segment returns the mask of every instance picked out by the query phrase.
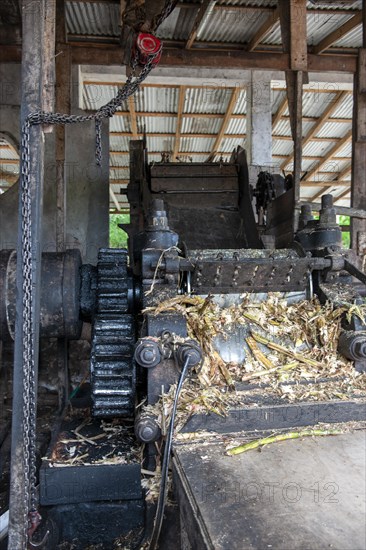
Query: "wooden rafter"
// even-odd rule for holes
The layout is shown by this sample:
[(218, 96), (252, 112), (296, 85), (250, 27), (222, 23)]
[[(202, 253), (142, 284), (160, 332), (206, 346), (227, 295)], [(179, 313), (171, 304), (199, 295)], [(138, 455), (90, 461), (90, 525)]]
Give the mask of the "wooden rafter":
[(313, 169), (306, 174), (306, 179), (311, 180), (316, 174), (316, 173), (320, 172), (322, 167), (342, 149), (345, 145), (351, 141), (352, 137), (352, 129), (346, 133), (346, 135), (338, 141), (324, 157), (322, 161)]
[(117, 199), (116, 195), (113, 190), (110, 184), (109, 190), (110, 196), (116, 207), (117, 211), (120, 211), (120, 205)]
[(256, 47), (268, 34), (279, 19), (279, 12), (277, 7), (269, 16), (266, 20), (261, 26), (252, 38), (249, 43), (246, 49), (249, 52), (253, 51)]
[[(242, 89), (236, 86), (233, 90), (222, 124), (219, 132), (216, 137), (215, 141), (211, 150), (211, 155), (218, 151), (230, 121), (233, 111), (234, 110), (240, 93)], [(244, 138), (244, 135), (240, 136)]]
[(204, 19), (214, 7), (216, 2), (215, 0), (203, 0), (201, 5), (197, 13), (193, 26), (186, 43), (185, 48), (188, 49), (192, 48), (193, 43), (196, 38), (200, 28), (201, 24)]
[(176, 128), (174, 144), (173, 156), (172, 160), (174, 161), (179, 153), (180, 143), (180, 137), (184, 107), (186, 90), (186, 86), (180, 86), (179, 92), (178, 103), (177, 115), (176, 124)]
[[(323, 114), (319, 117), (317, 121), (310, 130), (307, 134), (302, 140), (302, 149), (313, 139), (316, 133), (320, 130), (323, 125), (330, 117), (339, 106), (340, 104), (346, 96), (346, 92), (342, 91), (337, 93), (334, 99), (325, 110)], [(288, 164), (293, 161), (294, 156), (293, 152), (281, 165), (281, 169), (284, 170)]]
[(333, 44), (341, 39), (345, 36), (352, 30), (358, 26), (362, 24), (362, 11), (353, 16), (337, 29), (336, 29), (320, 41), (317, 45), (313, 47), (313, 54), (319, 54), (323, 52), (333, 45)]
[[(282, 118), (285, 111), (288, 105), (288, 101), (287, 94), (282, 100), (278, 108), (277, 112), (273, 115), (272, 120), (272, 128), (274, 129), (277, 124)], [(290, 117), (286, 117), (287, 120)]]
[(136, 116), (135, 103), (134, 97), (135, 96), (131, 95), (128, 98), (128, 105), (130, 117), (131, 129), (132, 137), (133, 139), (137, 139), (138, 134), (137, 125), (137, 120)]
[(350, 194), (351, 190), (350, 188), (344, 191), (339, 195), (335, 198), (334, 197), (334, 202), (336, 202), (342, 199), (348, 195)]

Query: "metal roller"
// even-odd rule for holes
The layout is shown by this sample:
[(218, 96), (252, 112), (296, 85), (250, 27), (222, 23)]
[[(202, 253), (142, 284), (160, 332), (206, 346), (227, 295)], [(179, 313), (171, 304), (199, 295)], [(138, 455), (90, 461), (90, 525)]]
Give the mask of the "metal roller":
[[(46, 252), (42, 254), (41, 307), (41, 337), (78, 339), (81, 333), (82, 323), (80, 316), (80, 277), (81, 255), (79, 250), (68, 250), (63, 253)], [(0, 254), (0, 339), (4, 341), (14, 338), (15, 323), (16, 283), (16, 252), (12, 250), (2, 250)]]

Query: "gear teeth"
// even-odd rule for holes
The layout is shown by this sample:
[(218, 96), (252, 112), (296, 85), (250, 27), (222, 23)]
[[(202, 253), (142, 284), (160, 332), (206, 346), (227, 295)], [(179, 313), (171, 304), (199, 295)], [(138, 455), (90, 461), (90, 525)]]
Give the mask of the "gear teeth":
[(94, 321), (92, 339), (91, 362), (91, 378), (93, 409), (93, 415), (99, 417), (133, 416), (134, 410), (135, 390), (136, 382), (135, 365), (133, 360), (135, 339), (134, 320), (132, 315), (127, 314), (128, 308), (127, 294), (128, 290), (127, 259), (127, 251), (115, 249), (101, 249), (99, 253), (97, 270), (98, 276), (98, 312)]

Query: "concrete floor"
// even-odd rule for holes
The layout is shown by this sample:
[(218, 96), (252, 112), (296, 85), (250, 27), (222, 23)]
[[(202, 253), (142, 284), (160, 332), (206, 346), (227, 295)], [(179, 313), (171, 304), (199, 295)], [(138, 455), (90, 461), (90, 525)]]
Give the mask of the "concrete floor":
[[(261, 452), (255, 450), (232, 457), (227, 456), (223, 445), (212, 444), (207, 447), (177, 446), (175, 450), (175, 464), (187, 497), (186, 503), (180, 498), (181, 509), (185, 509), (184, 525), (189, 542), (185, 548), (212, 548), (216, 550), (250, 550), (254, 549), (301, 550), (331, 549), (344, 550), (364, 550), (366, 546), (365, 505), (366, 431), (359, 431), (349, 434), (293, 440), (273, 444), (263, 448)], [(187, 508), (191, 510), (191, 518), (187, 512)], [(202, 536), (197, 539), (198, 530)]]

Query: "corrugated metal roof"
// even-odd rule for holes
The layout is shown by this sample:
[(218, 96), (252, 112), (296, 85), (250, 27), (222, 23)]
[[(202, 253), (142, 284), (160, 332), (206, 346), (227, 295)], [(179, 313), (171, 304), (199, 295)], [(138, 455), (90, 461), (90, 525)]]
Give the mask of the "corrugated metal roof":
[(206, 88), (191, 88), (187, 89), (186, 94), (184, 108), (184, 113), (212, 113), (225, 114), (230, 98), (232, 94), (232, 90), (227, 88), (216, 88), (208, 87)]
[(174, 137), (162, 137), (160, 138), (147, 136), (147, 146), (150, 151), (157, 152), (169, 152), (173, 151), (174, 147), (174, 141), (175, 141)]
[(115, 154), (114, 155), (112, 151), (110, 151), (110, 164), (111, 166), (115, 166), (128, 167), (129, 165), (129, 155), (121, 155)]
[(273, 139), (272, 142), (272, 154), (275, 155), (289, 155), (291, 154), (293, 150), (293, 146), (292, 141), (279, 140)]
[(340, 124), (333, 122), (325, 122), (319, 130), (314, 137), (330, 137), (339, 138), (343, 137), (348, 130), (352, 127), (352, 123), (347, 124)]
[(310, 141), (304, 147), (302, 152), (303, 156), (325, 156), (326, 153), (333, 147), (334, 143), (335, 142), (329, 141), (318, 142)]
[(352, 144), (353, 143), (349, 142), (342, 148), (342, 150), (338, 152), (335, 156), (335, 158), (340, 157), (344, 157), (346, 156), (351, 158), (352, 152)]
[(355, 28), (350, 32), (346, 34), (343, 38), (334, 43), (332, 47), (358, 48), (362, 48), (362, 24)]
[(129, 132), (131, 131), (130, 120), (129, 116), (122, 116), (116, 115), (109, 119), (109, 126), (110, 132)]
[(135, 108), (137, 112), (162, 112), (173, 113), (177, 112), (177, 108), (179, 88), (175, 88), (167, 87), (167, 88), (151, 86), (140, 87), (135, 94)]
[(172, 12), (162, 23), (157, 30), (156, 34), (159, 38), (164, 39), (170, 39), (174, 38), (177, 27), (178, 18), (180, 17), (181, 11), (189, 11), (187, 10), (182, 10), (179, 8), (175, 8)]
[(305, 91), (303, 95), (303, 117), (320, 117), (329, 104), (334, 102), (336, 98), (336, 93), (327, 93), (319, 92), (321, 93), (311, 92), (307, 92)]
[(0, 146), (0, 159), (8, 159), (17, 160), (19, 159), (19, 155), (11, 148), (3, 147)]
[(226, 10), (213, 10), (210, 16), (206, 18), (200, 27), (197, 37), (197, 42), (213, 42), (248, 43), (268, 17), (268, 13), (264, 13), (259, 10), (231, 10), (229, 8)]
[(245, 118), (242, 118), (238, 119), (231, 119), (229, 123), (228, 127), (226, 131), (226, 134), (245, 134), (246, 132), (246, 120)]
[(222, 125), (223, 119), (221, 118), (205, 118), (201, 117), (197, 118), (189, 117), (183, 117), (182, 119), (181, 134), (189, 133), (198, 134), (204, 133), (211, 134), (218, 133)]
[(110, 150), (113, 151), (128, 151), (129, 147), (130, 137), (124, 136), (110, 136)]
[(117, 37), (120, 33), (119, 23), (120, 19), (120, 9), (118, 4), (103, 2), (66, 2), (66, 23), (68, 33), (80, 35), (103, 36)]
[(313, 45), (317, 44), (326, 36), (338, 28), (348, 20), (353, 15), (330, 13), (332, 14), (320, 13), (315, 10), (313, 12), (307, 14), (307, 30), (308, 44)]
[(184, 137), (186, 138), (181, 138), (179, 151), (182, 152), (207, 152), (207, 153), (211, 151), (215, 140), (211, 138), (188, 138)]
[(116, 169), (117, 168), (110, 169), (110, 177), (112, 180), (119, 179), (128, 179), (129, 177), (129, 169), (124, 167), (123, 167)]
[(286, 97), (286, 91), (281, 91), (277, 89), (273, 88), (271, 92), (272, 111), (272, 115), (276, 114), (280, 105), (285, 97)]
[(235, 107), (233, 111), (233, 114), (246, 114), (247, 110), (247, 91), (248, 90), (244, 89), (240, 91), (238, 99), (237, 99)]
[(137, 126), (139, 132), (143, 132), (145, 127), (146, 133), (175, 133), (176, 129), (176, 117), (170, 117), (156, 116), (152, 117), (148, 116), (137, 116)]
[(337, 118), (352, 118), (353, 110), (353, 97), (351, 93), (345, 96), (345, 97), (340, 104), (332, 114), (332, 117)]
[(241, 139), (235, 138), (226, 138), (221, 141), (219, 148), (219, 152), (224, 152), (231, 153), (238, 145), (243, 146), (245, 142), (245, 138)]
[[(84, 84), (83, 89), (83, 108), (86, 110), (96, 110), (98, 109), (113, 99), (116, 95), (118, 91), (118, 86), (109, 85), (91, 84)], [(127, 103), (125, 100), (117, 110), (128, 111)]]

